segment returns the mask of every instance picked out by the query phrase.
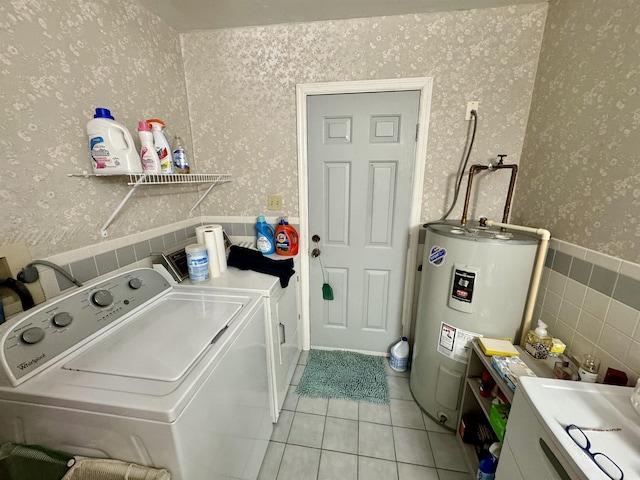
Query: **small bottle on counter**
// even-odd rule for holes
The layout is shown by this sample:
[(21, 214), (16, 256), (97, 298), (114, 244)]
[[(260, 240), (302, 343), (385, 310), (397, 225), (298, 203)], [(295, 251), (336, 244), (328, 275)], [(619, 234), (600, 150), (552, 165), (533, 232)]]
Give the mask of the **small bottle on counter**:
[(586, 354), (579, 368), (579, 380), (584, 382), (591, 383), (596, 383), (597, 378), (600, 366), (600, 359), (594, 355)]
[(547, 325), (539, 319), (538, 322), (538, 327), (534, 330), (530, 330), (528, 333), (525, 345), (525, 351), (534, 358), (539, 360), (543, 360), (547, 358), (551, 349), (552, 343), (552, 338), (547, 331)]

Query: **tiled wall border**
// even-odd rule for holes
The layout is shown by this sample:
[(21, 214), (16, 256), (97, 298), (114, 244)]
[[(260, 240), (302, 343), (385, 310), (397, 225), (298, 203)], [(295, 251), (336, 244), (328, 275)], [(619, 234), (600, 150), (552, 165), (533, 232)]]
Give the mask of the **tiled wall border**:
[(552, 239), (547, 256), (539, 295), (536, 304), (535, 316), (549, 325), (551, 333), (565, 342), (571, 355), (594, 354), (602, 359), (599, 377), (600, 382), (609, 367), (625, 371), (630, 379), (629, 384), (634, 383), (640, 374), (640, 265), (628, 262), (563, 241)]
[[(58, 254), (45, 259), (60, 266), (72, 276), (82, 283), (88, 282), (100, 276), (138, 267), (150, 267), (152, 253), (161, 252), (195, 235), (195, 227), (209, 223), (220, 224), (228, 235), (238, 237), (256, 237), (255, 217), (226, 217), (207, 216), (194, 218), (129, 236)], [(74, 285), (62, 275), (47, 267), (38, 266), (41, 276), (41, 282), (47, 298), (52, 298)], [(266, 217), (267, 222), (274, 226), (280, 217)], [(298, 219), (290, 219), (290, 223), (296, 226)]]

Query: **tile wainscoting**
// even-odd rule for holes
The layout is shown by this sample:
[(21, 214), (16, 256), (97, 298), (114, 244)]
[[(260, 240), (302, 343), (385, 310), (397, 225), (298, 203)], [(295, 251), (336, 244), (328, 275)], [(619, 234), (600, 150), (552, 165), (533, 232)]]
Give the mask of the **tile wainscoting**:
[[(599, 378), (600, 382), (608, 367), (626, 371), (631, 386), (640, 375), (640, 265), (625, 261), (563, 241), (551, 239), (534, 315), (548, 324), (551, 333), (565, 342), (571, 355), (594, 354), (602, 360)], [(255, 237), (255, 217), (223, 217), (207, 216), (187, 220), (133, 235), (58, 254), (45, 259), (59, 265), (83, 283), (99, 276), (138, 267), (150, 267), (150, 253), (161, 251), (195, 235), (195, 227), (207, 223), (218, 223), (232, 237)], [(46, 297), (51, 298), (73, 285), (50, 268), (39, 266), (42, 284)], [(421, 228), (419, 241), (421, 248), (424, 243), (425, 231)], [(270, 217), (266, 220), (274, 226), (277, 222), (277, 217)], [(292, 224), (297, 224), (299, 219), (291, 219)]]
[[(134, 268), (151, 267), (151, 254), (163, 251), (195, 235), (195, 228), (200, 225), (209, 224), (220, 224), (229, 236), (241, 238), (245, 237), (256, 238), (255, 217), (227, 217), (206, 216), (190, 219), (136, 234), (51, 256), (44, 259), (60, 266), (79, 281), (84, 283), (103, 275), (124, 271)], [(51, 268), (38, 265), (41, 276), (41, 282), (47, 300), (74, 286), (71, 282)], [(280, 217), (266, 217), (268, 223), (275, 225)], [(292, 224), (297, 227), (298, 219), (291, 219)]]
[(602, 360), (598, 381), (602, 381), (608, 367), (625, 371), (629, 379), (629, 385), (633, 385), (640, 374), (640, 265), (625, 261), (569, 243), (552, 239), (547, 256), (533, 320), (539, 318), (548, 325), (552, 336), (559, 338), (566, 344), (571, 355), (594, 354)]

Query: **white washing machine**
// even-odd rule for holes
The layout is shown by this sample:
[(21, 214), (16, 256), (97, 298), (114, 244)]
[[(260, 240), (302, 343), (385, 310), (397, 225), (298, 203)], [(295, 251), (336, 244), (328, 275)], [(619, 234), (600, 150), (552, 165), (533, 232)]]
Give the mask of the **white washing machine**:
[(169, 470), (174, 480), (256, 479), (272, 432), (266, 359), (264, 304), (258, 294), (236, 293), (170, 285), (162, 275), (152, 269), (137, 269), (87, 286), (45, 303), (0, 327), (0, 441), (34, 444), (79, 455), (118, 459)]

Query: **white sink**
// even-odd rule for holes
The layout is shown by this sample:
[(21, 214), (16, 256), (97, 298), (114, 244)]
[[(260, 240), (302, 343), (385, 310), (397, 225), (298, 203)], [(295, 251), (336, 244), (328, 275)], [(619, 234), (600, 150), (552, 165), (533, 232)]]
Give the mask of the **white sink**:
[[(592, 453), (601, 452), (610, 457), (623, 471), (625, 480), (640, 479), (640, 416), (633, 407), (630, 400), (634, 388), (558, 380), (535, 377), (520, 377), (518, 387), (527, 398), (548, 433), (566, 453), (567, 460), (588, 479), (607, 478), (586, 453), (571, 440), (564, 427), (572, 423), (583, 429), (590, 441)], [(590, 429), (599, 429), (611, 431), (599, 431)]]

